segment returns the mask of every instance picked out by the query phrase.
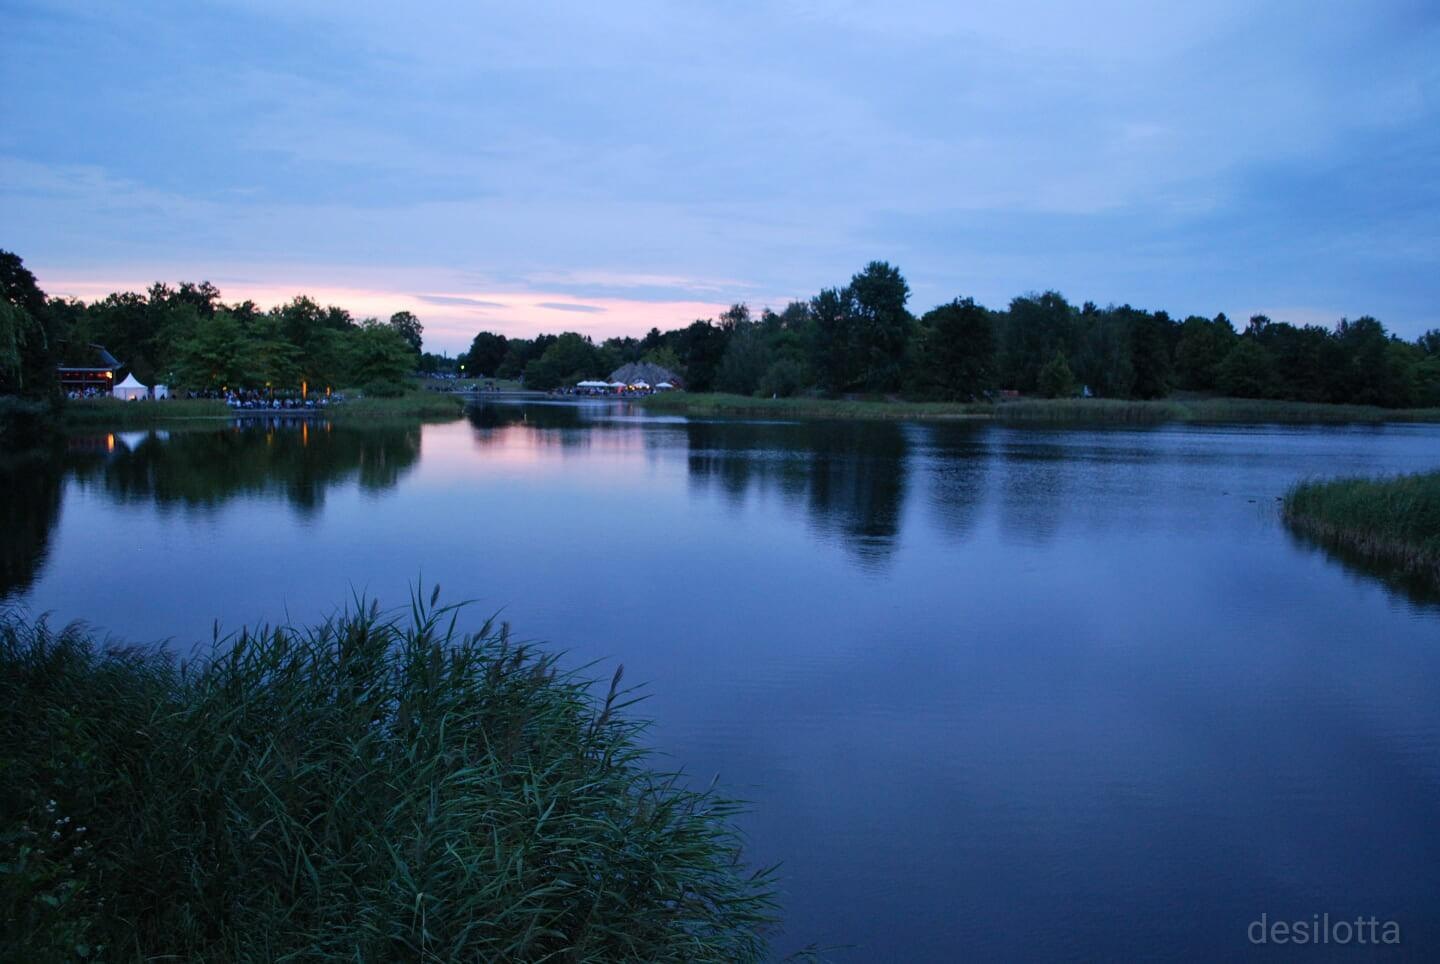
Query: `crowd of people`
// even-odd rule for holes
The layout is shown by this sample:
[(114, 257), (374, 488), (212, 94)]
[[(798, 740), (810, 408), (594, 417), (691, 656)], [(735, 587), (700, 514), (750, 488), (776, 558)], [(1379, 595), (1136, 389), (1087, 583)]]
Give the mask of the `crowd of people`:
[(343, 394), (336, 393), (332, 396), (322, 396), (318, 398), (304, 398), (294, 393), (278, 393), (255, 390), (231, 390), (225, 392), (224, 399), (227, 405), (233, 409), (298, 410), (325, 409), (331, 402), (344, 400)]

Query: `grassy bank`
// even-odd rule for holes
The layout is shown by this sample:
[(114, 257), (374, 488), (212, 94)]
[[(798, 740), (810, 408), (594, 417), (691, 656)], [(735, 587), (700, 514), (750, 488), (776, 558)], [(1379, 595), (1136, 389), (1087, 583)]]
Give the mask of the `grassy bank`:
[(65, 402), (61, 412), (62, 424), (67, 427), (122, 428), (153, 425), (172, 420), (222, 417), (230, 413), (223, 401), (204, 399), (169, 399), (161, 401), (125, 401), (114, 398), (92, 398)]
[(458, 417), (463, 413), (466, 402), (462, 396), (435, 392), (415, 391), (396, 397), (349, 397), (345, 402), (333, 405), (325, 412), (332, 421), (341, 422), (365, 420), (370, 421), (385, 419), (426, 420), (444, 420)]
[(1023, 399), (999, 402), (944, 403), (806, 398), (770, 399), (720, 394), (694, 394), (679, 392), (648, 397), (641, 402), (649, 412), (699, 417), (720, 416), (862, 419), (992, 419), (1009, 422), (1067, 422), (1156, 424), (1165, 422), (1300, 423), (1333, 423), (1440, 422), (1440, 409), (1384, 409), (1378, 407), (1227, 398), (1195, 398), (1136, 401), (1105, 399)]
[(606, 697), (488, 623), (472, 636), (455, 632), (455, 612), (436, 605), (415, 601), (402, 622), (363, 608), (311, 629), (266, 629), (217, 645), (212, 656), (181, 666), (153, 651), (103, 649), (82, 631), (0, 619), (0, 958), (154, 960), (759, 960), (774, 906), (769, 875), (741, 870), (731, 800), (681, 789), (639, 747), (618, 671)]
[(658, 414), (673, 414), (693, 417), (734, 416), (785, 418), (834, 418), (874, 419), (987, 418), (993, 406), (958, 403), (921, 403), (875, 400), (854, 400), (807, 398), (801, 397), (774, 399), (715, 393), (668, 392), (643, 398), (639, 402), (648, 411)]
[(1430, 590), (1440, 592), (1440, 472), (1373, 479), (1347, 479), (1301, 483), (1286, 494), (1282, 510), (1287, 523), (1298, 532), (1358, 560), (1374, 564), (1417, 581)]

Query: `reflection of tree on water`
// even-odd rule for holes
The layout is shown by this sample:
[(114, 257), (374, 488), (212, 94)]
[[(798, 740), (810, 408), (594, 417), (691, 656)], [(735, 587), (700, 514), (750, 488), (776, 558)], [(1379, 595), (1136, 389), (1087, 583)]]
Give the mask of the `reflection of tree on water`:
[(325, 488), (353, 479), (365, 490), (378, 491), (393, 487), (420, 458), (420, 426), (386, 426), (361, 429), (334, 429), (324, 422), (304, 421), (273, 426), (239, 424), (222, 431), (188, 431), (162, 436), (150, 433), (129, 443), (108, 441), (105, 450), (72, 453), (66, 468), (85, 485), (96, 485), (121, 502), (153, 502), (161, 506), (213, 507), (241, 495), (281, 497), (300, 510), (313, 511), (323, 504)]
[(420, 459), (420, 426), (337, 430), (320, 421), (276, 425), (238, 425), (221, 431), (133, 432), (69, 437), (62, 446), (0, 456), (0, 598), (26, 590), (38, 574), (47, 553), (50, 536), (59, 518), (64, 478), (73, 476), (82, 486), (96, 487), (119, 502), (152, 503), (162, 506), (214, 507), (238, 496), (281, 497), (303, 512), (316, 511), (323, 503), (326, 488), (354, 479), (363, 490), (379, 491), (393, 487)]
[(506, 430), (534, 430), (536, 437), (566, 448), (588, 446), (598, 438), (627, 433), (638, 435), (649, 450), (685, 445), (691, 482), (703, 485), (716, 484), (737, 503), (753, 490), (776, 489), (786, 500), (803, 504), (816, 527), (835, 534), (864, 559), (885, 559), (893, 551), (905, 489), (906, 440), (903, 427), (894, 423), (858, 422), (757, 423), (740, 421), (696, 422), (615, 419), (616, 409), (611, 405), (494, 403), (472, 406), (467, 414), (479, 444), (497, 444)]
[(555, 442), (567, 449), (583, 448), (590, 445), (593, 431), (611, 424), (594, 417), (596, 413), (609, 414), (608, 407), (603, 409), (597, 404), (595, 412), (590, 411), (585, 405), (573, 403), (541, 403), (535, 402), (523, 404), (483, 402), (467, 408), (467, 417), (475, 431), (476, 441), (483, 445), (497, 442), (504, 430), (513, 427), (532, 429), (539, 433), (537, 437)]
[(59, 518), (62, 488), (62, 461), (58, 451), (36, 449), (14, 454), (0, 453), (0, 598), (26, 590), (37, 575), (48, 552), (50, 535)]
[(884, 562), (894, 550), (906, 488), (906, 458), (908, 447), (904, 426), (887, 422), (748, 423), (736, 422), (687, 422), (683, 427), (688, 443), (688, 465), (692, 480), (704, 484), (717, 484), (735, 500), (752, 490), (773, 488), (790, 500), (803, 502), (815, 527), (838, 536), (845, 545), (866, 561)]
[(984, 502), (992, 462), (987, 427), (973, 424), (934, 424), (923, 426), (912, 426), (912, 431), (921, 432), (920, 448), (929, 481), (929, 503), (939, 526), (952, 536), (961, 539), (968, 537), (979, 519)]
[(1001, 494), (998, 521), (1002, 532), (1021, 541), (1039, 544), (1050, 541), (1058, 530), (1065, 508), (1064, 499), (1069, 475), (1075, 471), (1075, 452), (1052, 436), (1023, 430), (1010, 430), (1000, 447), (1005, 473), (999, 488)]

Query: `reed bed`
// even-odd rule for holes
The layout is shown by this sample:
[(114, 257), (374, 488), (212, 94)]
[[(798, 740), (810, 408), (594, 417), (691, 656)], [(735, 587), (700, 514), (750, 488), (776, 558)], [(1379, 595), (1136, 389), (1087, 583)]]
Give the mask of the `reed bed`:
[(167, 420), (222, 417), (230, 413), (224, 401), (209, 399), (179, 399), (127, 401), (108, 397), (66, 401), (60, 411), (63, 423), (68, 427), (118, 428), (153, 425)]
[(1290, 490), (1283, 500), (1284, 519), (1296, 531), (1347, 554), (1421, 581), (1429, 590), (1440, 591), (1440, 471), (1373, 479), (1345, 479), (1303, 482)]
[(658, 414), (673, 414), (694, 417), (734, 416), (772, 418), (895, 419), (944, 419), (989, 418), (995, 406), (982, 403), (912, 402), (881, 400), (860, 400), (799, 397), (775, 399), (717, 393), (699, 393), (670, 392), (642, 398), (640, 402), (646, 410)]
[(687, 790), (678, 776), (653, 770), (618, 669), (603, 697), (581, 676), (559, 671), (554, 657), (512, 641), (507, 627), (486, 623), (475, 634), (456, 631), (457, 610), (417, 598), (402, 617), (360, 603), (313, 629), (263, 628), (215, 641), (208, 656), (179, 664), (160, 651), (101, 646), (84, 628), (0, 617), (0, 959), (682, 961), (764, 960), (775, 909), (771, 870), (746, 871), (732, 820), (740, 805), (716, 792)]
[(349, 398), (344, 402), (326, 409), (326, 416), (334, 422), (371, 421), (392, 419), (417, 420), (448, 420), (458, 418), (463, 414), (466, 404), (465, 398), (457, 394), (423, 391), (413, 391), (401, 396), (389, 398), (378, 397)]
[(991, 402), (921, 402), (808, 398), (769, 399), (716, 393), (676, 393), (653, 396), (642, 400), (643, 407), (655, 413), (707, 417), (724, 416), (853, 419), (991, 419), (1004, 422), (1155, 424), (1170, 422), (1261, 423), (1366, 423), (1440, 421), (1440, 409), (1386, 409), (1372, 406), (1336, 405), (1256, 399), (1216, 398), (1182, 398), (1143, 400), (1060, 398), (1056, 399), (1029, 398)]

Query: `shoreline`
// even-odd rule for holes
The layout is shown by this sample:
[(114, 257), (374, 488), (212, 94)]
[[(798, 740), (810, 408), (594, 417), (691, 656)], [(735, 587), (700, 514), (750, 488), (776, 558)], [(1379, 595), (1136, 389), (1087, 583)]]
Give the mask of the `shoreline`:
[(361, 398), (348, 400), (322, 409), (232, 409), (222, 401), (210, 399), (176, 399), (127, 402), (113, 399), (91, 399), (66, 402), (58, 415), (58, 426), (62, 431), (149, 426), (180, 421), (226, 421), (238, 418), (310, 418), (323, 417), (335, 422), (369, 419), (413, 418), (423, 420), (462, 416), (467, 401), (462, 395), (418, 392), (395, 398)]
[[(705, 418), (766, 418), (829, 420), (986, 422), (1059, 425), (1268, 424), (1367, 425), (1440, 423), (1440, 408), (1390, 409), (1368, 406), (1226, 398), (1174, 398), (1146, 401), (1103, 399), (1025, 399), (995, 402), (912, 402), (883, 399), (757, 398), (726, 394), (677, 392), (624, 400), (649, 414)], [(67, 402), (55, 422), (62, 431), (149, 426), (177, 422), (221, 421), (239, 418), (326, 418), (337, 423), (391, 419), (442, 420), (461, 417), (469, 404), (490, 401), (519, 402), (553, 400), (543, 393), (503, 392), (496, 393), (416, 392), (397, 398), (365, 398), (348, 400), (325, 409), (231, 409), (219, 400), (188, 399), (136, 402), (100, 399)]]
[(1231, 423), (1346, 424), (1440, 423), (1440, 409), (1387, 409), (1370, 406), (1228, 398), (1163, 399), (1151, 401), (1100, 399), (1026, 399), (996, 402), (918, 402), (805, 398), (767, 399), (714, 393), (702, 394), (673, 393), (642, 398), (636, 402), (650, 413), (695, 417), (718, 416), (749, 416), (809, 419), (922, 420), (1095, 424)]

